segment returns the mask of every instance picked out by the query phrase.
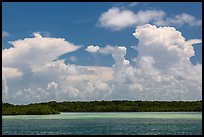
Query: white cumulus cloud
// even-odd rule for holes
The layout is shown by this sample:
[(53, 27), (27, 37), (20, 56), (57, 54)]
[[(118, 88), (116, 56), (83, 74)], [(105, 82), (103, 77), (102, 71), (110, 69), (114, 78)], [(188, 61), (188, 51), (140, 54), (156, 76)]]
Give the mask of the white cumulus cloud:
[(133, 12), (129, 10), (120, 10), (119, 8), (115, 7), (112, 8), (108, 10), (109, 11), (103, 13), (100, 17), (98, 21), (99, 25), (103, 27), (110, 28), (112, 28), (114, 30), (119, 30), (125, 27), (130, 26), (134, 24), (135, 24), (135, 16), (134, 12)]
[(186, 24), (190, 26), (198, 26), (202, 25), (202, 21), (189, 14), (185, 13), (180, 14), (173, 17), (167, 17), (167, 15), (164, 11), (160, 10), (139, 10), (138, 12), (134, 12), (131, 10), (125, 8), (113, 7), (109, 9), (106, 12), (102, 13), (98, 20), (98, 25), (105, 28), (109, 28), (112, 30), (120, 30), (127, 27), (138, 25), (143, 25), (149, 23), (151, 23), (160, 26), (178, 26), (176, 25), (182, 26)]
[(20, 69), (31, 68), (33, 71), (35, 68), (39, 68), (48, 62), (52, 62), (53, 60), (58, 58), (58, 56), (62, 55), (62, 54), (74, 51), (80, 48), (80, 46), (77, 46), (69, 42), (65, 41), (65, 39), (61, 38), (55, 38), (43, 37), (39, 34), (38, 33), (34, 33), (34, 38), (26, 38), (22, 40), (19, 40), (8, 42), (14, 46), (13, 48), (5, 49), (2, 50), (2, 64), (5, 69), (4, 73), (5, 72), (11, 71), (7, 68), (13, 68), (17, 69), (20, 71), (22, 70)]
[(75, 51), (81, 47), (73, 44), (69, 42), (62, 38), (56, 38), (44, 37), (42, 36), (38, 33), (34, 33), (34, 37), (32, 38), (26, 38), (22, 40), (19, 40), (8, 42), (14, 46), (12, 47), (7, 49), (3, 49), (2, 52), (2, 74), (6, 77), (4, 78), (8, 81), (7, 84), (9, 88), (11, 84), (11, 101), (13, 96), (14, 99), (15, 97), (15, 92), (19, 94), (24, 91), (23, 89), (32, 89), (30, 90), (26, 90), (29, 94), (31, 92), (33, 88), (38, 88), (47, 84), (49, 80), (53, 80), (54, 81), (55, 79), (59, 80), (59, 74), (55, 73), (52, 74), (52, 71), (48, 70), (45, 72), (47, 65), (51, 63), (61, 55), (70, 52)]
[(139, 41), (138, 48), (136, 48), (139, 54), (136, 58), (136, 66), (128, 63), (125, 65), (121, 62), (124, 62), (126, 53), (126, 47), (108, 46), (98, 49), (98, 53), (107, 54), (111, 54), (115, 62), (113, 66), (113, 79), (106, 83), (109, 85), (110, 89), (107, 95), (106, 94), (106, 99), (114, 99), (149, 100), (197, 100), (202, 99), (202, 65), (200, 64), (193, 65), (190, 61), (190, 58), (195, 55), (195, 52), (192, 45), (202, 42), (200, 39), (195, 39), (187, 40), (182, 36), (181, 32), (177, 31), (174, 27), (156, 27), (155, 25), (145, 24), (147, 25), (138, 26), (135, 31), (134, 35)]
[[(8, 42), (14, 46), (14, 48), (11, 48), (2, 50), (2, 53), (3, 65), (8, 66), (11, 64), (14, 66), (14, 64), (17, 65), (20, 63), (22, 64), (37, 65), (42, 65), (42, 63), (49, 62), (55, 59), (60, 55), (65, 53), (70, 52), (77, 50), (81, 46), (77, 46), (69, 42), (65, 41), (65, 39), (61, 38), (55, 38), (43, 37), (39, 34), (38, 33), (34, 33), (34, 38), (26, 38), (23, 40), (19, 40)], [(18, 64), (15, 64), (16, 60), (20, 60), (20, 62), (19, 61)]]
[[(65, 64), (63, 60), (53, 60), (62, 54), (78, 49), (79, 46), (72, 45), (70, 48), (70, 43), (60, 38), (45, 38), (36, 33), (34, 38), (27, 38), (13, 43), (14, 47), (2, 51), (4, 75), (2, 78), (3, 99), (7, 98), (8, 102), (20, 104), (25, 103), (38, 102), (54, 100), (59, 101), (82, 100), (111, 100), (116, 99), (139, 100), (198, 100), (202, 99), (202, 65), (198, 64), (194, 65), (190, 62), (190, 58), (194, 56), (195, 52), (192, 45), (203, 42), (199, 39), (194, 39), (186, 40), (181, 33), (173, 27), (159, 27), (149, 24), (137, 26), (134, 35), (139, 41), (137, 48), (133, 48), (138, 51), (138, 56), (134, 56), (135, 64), (131, 64), (126, 58), (127, 51), (127, 47), (123, 45), (118, 46), (107, 45), (104, 47), (90, 45), (85, 49), (94, 54), (110, 54), (114, 60), (114, 64), (110, 67), (94, 66), (84, 66), (72, 64)], [(38, 54), (33, 60), (33, 54)], [(8, 70), (12, 72), (9, 77)], [(50, 54), (46, 54), (48, 50)], [(47, 43), (49, 40), (53, 41)], [(19, 42), (20, 41), (20, 44), (15, 44)], [(56, 49), (57, 46), (59, 50)]]
[(152, 56), (156, 62), (155, 65), (158, 67), (168, 67), (173, 63), (180, 61), (181, 58), (190, 59), (191, 57), (195, 55), (195, 52), (192, 45), (195, 44), (199, 43), (202, 41), (199, 39), (193, 39), (186, 41), (184, 37), (182, 36), (181, 32), (177, 31), (174, 27), (158, 27), (158, 29), (155, 25), (145, 24), (147, 25), (138, 26), (133, 34), (139, 41), (138, 49), (139, 53), (139, 57), (142, 56)]
[(89, 45), (85, 50), (89, 52), (90, 52), (94, 53), (98, 51), (99, 47), (100, 46)]
[(116, 7), (114, 7), (108, 10), (108, 11), (103, 13), (98, 20), (99, 25), (106, 28), (110, 28), (114, 30), (119, 30), (124, 28), (127, 27), (135, 25), (139, 25), (147, 23), (154, 20), (158, 20), (158, 19), (163, 17), (165, 14), (166, 13), (160, 10), (148, 10), (144, 11), (142, 10), (135, 13), (132, 11), (127, 9), (123, 9)]

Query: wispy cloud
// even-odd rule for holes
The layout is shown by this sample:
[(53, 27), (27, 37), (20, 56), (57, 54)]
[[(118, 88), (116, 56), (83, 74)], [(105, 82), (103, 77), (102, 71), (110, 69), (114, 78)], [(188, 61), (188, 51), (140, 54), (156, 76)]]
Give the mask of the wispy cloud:
[(127, 5), (130, 7), (132, 7), (137, 6), (141, 3), (139, 2), (132, 2)]
[(171, 18), (169, 17), (165, 19), (161, 19), (156, 21), (155, 24), (157, 25), (164, 26), (169, 25), (173, 25), (184, 26), (182, 25), (186, 24), (190, 26), (201, 26), (202, 24), (202, 20), (197, 19), (193, 16), (186, 13), (181, 13), (183, 14), (176, 15), (175, 17)]
[(71, 56), (67, 59), (73, 62), (76, 62), (77, 61), (77, 57), (75, 56)]
[(9, 35), (11, 34), (5, 31), (2, 31), (2, 38), (5, 37), (11, 36)]

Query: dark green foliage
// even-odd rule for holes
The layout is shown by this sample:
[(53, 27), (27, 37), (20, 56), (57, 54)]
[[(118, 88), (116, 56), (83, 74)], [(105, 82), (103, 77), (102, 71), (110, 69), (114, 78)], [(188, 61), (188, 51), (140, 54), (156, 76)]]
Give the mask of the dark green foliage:
[(202, 101), (128, 101), (124, 100), (120, 101), (117, 100), (113, 101), (96, 101), (84, 102), (80, 101), (72, 102), (57, 102), (53, 101), (45, 103), (40, 103), (25, 105), (14, 105), (6, 103), (2, 103), (2, 114), (5, 115), (22, 115), (24, 114), (29, 115), (36, 114), (34, 115), (53, 114), (59, 114), (59, 112), (168, 112), (175, 111), (173, 112), (180, 111), (202, 111)]
[(5, 115), (42, 115), (55, 114), (59, 114), (59, 111), (56, 110), (52, 108), (47, 105), (34, 104), (24, 105), (9, 105), (6, 103), (4, 103), (2, 109), (2, 114)]

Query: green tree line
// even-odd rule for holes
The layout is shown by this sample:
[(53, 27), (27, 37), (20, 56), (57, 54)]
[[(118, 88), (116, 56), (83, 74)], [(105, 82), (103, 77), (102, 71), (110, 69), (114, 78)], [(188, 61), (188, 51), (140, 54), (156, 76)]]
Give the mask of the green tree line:
[(202, 111), (202, 101), (135, 101), (119, 100), (115, 100), (113, 101), (84, 101), (62, 102), (58, 102), (54, 101), (24, 105), (15, 105), (7, 103), (2, 103), (2, 114), (5, 115), (36, 115), (55, 114), (59, 114), (59, 112), (171, 112), (186, 111), (190, 112), (195, 111)]

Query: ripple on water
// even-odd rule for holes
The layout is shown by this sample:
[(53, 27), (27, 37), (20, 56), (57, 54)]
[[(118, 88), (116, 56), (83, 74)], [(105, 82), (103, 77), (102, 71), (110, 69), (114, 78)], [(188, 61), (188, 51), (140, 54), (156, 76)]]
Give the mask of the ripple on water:
[(32, 115), (26, 116), (3, 116), (2, 122), (3, 125), (2, 130), (2, 134), (17, 135), (78, 135), (122, 135), (183, 135), (202, 135), (202, 113), (193, 113), (185, 112), (187, 113), (167, 112), (169, 113), (157, 112), (156, 113), (150, 112), (135, 113), (129, 112), (131, 113), (63, 113), (59, 115), (52, 115), (36, 116)]

